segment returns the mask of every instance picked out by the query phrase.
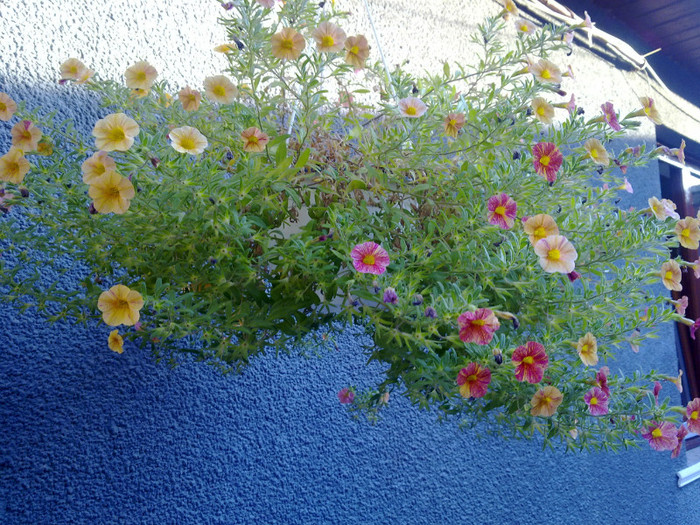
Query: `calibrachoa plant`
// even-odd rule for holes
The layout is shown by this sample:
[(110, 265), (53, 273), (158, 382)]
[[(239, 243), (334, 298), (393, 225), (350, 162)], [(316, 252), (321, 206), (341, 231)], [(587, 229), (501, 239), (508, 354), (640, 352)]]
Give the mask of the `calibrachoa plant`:
[[(372, 391), (338, 390), (338, 401), (373, 415), (396, 389), (418, 406), (460, 418), (466, 428), (484, 420), (501, 434), (531, 436), (536, 432), (574, 448), (620, 448), (645, 438), (654, 449), (677, 451), (684, 432), (700, 429), (700, 398), (681, 408), (658, 401), (658, 386), (681, 380), (651, 371), (627, 376), (615, 371), (613, 356), (636, 349), (661, 323), (677, 321), (690, 326), (693, 337), (700, 323), (683, 317), (686, 305), (651, 287), (679, 290), (683, 266), (700, 273), (700, 263), (669, 257), (669, 247), (698, 248), (700, 223), (695, 217), (679, 217), (672, 202), (651, 198), (647, 209), (618, 209), (619, 192), (633, 190), (624, 174), (663, 152), (683, 159), (683, 150), (647, 150), (643, 144), (617, 148), (611, 144), (646, 118), (661, 121), (651, 97), (621, 113), (610, 100), (585, 115), (561, 85), (572, 71), (556, 61), (578, 28), (541, 28), (517, 15), (517, 7), (509, 0), (501, 17), (486, 21), (473, 40), (480, 50), (474, 65), (445, 65), (441, 74), (417, 78), (397, 67), (388, 80), (366, 38), (343, 27), (343, 14), (330, 2), (239, 0), (222, 4), (229, 41), (215, 49), (227, 55), (229, 70), (173, 91), (146, 60), (127, 65), (120, 81), (102, 79), (77, 58), (69, 58), (56, 73), (65, 89), (89, 89), (100, 95), (106, 109), (88, 137), (51, 114), (33, 111), (0, 92), (0, 119), (11, 122), (12, 147), (0, 157), (0, 237), (3, 241), (0, 280), (4, 300), (44, 312), (52, 319), (97, 320), (110, 328), (103, 345), (120, 354), (136, 341), (175, 365), (184, 352), (229, 371), (239, 371), (256, 355), (306, 342), (314, 329), (343, 330), (338, 319), (365, 324), (375, 343), (363, 351), (386, 370), (384, 379)], [(49, 284), (41, 276), (46, 261), (67, 256), (84, 274), (81, 289), (66, 289), (61, 279)], [(59, 276), (75, 269), (59, 265)]]

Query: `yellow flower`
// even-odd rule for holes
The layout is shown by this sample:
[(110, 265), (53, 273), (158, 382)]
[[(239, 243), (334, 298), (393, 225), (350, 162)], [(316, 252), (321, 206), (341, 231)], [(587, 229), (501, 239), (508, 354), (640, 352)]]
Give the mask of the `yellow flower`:
[(122, 337), (119, 333), (117, 329), (116, 329), (109, 333), (108, 342), (108, 347), (113, 351), (119, 354), (122, 354), (124, 350), (123, 347), (123, 342), (124, 342)]
[(663, 123), (660, 115), (652, 98), (648, 97), (640, 97), (640, 102), (643, 107), (642, 111), (644, 115), (645, 115), (657, 125), (662, 125)]
[(17, 109), (17, 106), (13, 99), (6, 93), (0, 91), (0, 120), (4, 121), (8, 121), (13, 115)]
[(82, 163), (81, 167), (83, 183), (91, 184), (107, 173), (116, 172), (116, 163), (113, 159), (109, 157), (107, 152), (103, 151), (98, 151)]
[(202, 96), (200, 92), (192, 89), (188, 86), (179, 91), (178, 98), (182, 105), (184, 110), (190, 112), (195, 111), (199, 108), (201, 101)]
[(529, 70), (539, 81), (558, 84), (562, 82), (562, 75), (560, 70), (556, 65), (549, 61), (541, 58), (538, 62), (531, 62), (529, 65)]
[(273, 56), (281, 60), (295, 60), (299, 58), (306, 45), (304, 37), (292, 28), (283, 28), (282, 30), (271, 37), (271, 51)]
[(217, 75), (215, 76), (205, 78), (204, 83), (204, 87), (208, 98), (215, 102), (223, 104), (228, 104), (233, 102), (238, 94), (238, 90), (230, 80), (225, 75)]
[(135, 195), (134, 187), (130, 181), (115, 171), (108, 173), (91, 183), (87, 194), (93, 199), (95, 209), (100, 213), (104, 214), (108, 213), (123, 214), (130, 208), (130, 201)]
[(519, 12), (517, 7), (513, 1), (514, 0), (502, 0), (504, 7), (504, 18), (508, 18), (510, 16), (518, 16)]
[(12, 145), (20, 149), (24, 152), (32, 152), (38, 150), (38, 144), (42, 135), (41, 131), (31, 121), (23, 120), (13, 126), (11, 130), (12, 141)]
[(362, 35), (347, 37), (344, 46), (346, 51), (345, 62), (354, 67), (360, 69), (364, 67), (365, 62), (369, 55), (369, 45), (367, 39)]
[(681, 217), (675, 212), (676, 208), (676, 204), (672, 201), (668, 199), (662, 199), (659, 201), (655, 196), (647, 200), (651, 210), (655, 217), (660, 220), (664, 220), (668, 217), (671, 217), (678, 220)]
[(31, 166), (23, 154), (22, 150), (12, 146), (9, 151), (0, 158), (0, 181), (10, 182), (15, 184), (19, 184), (23, 181), (24, 177), (28, 172)]
[(171, 143), (172, 147), (177, 151), (181, 153), (188, 153), (194, 155), (201, 154), (208, 145), (208, 142), (205, 136), (200, 133), (196, 128), (188, 126), (183, 126), (172, 130), (169, 134), (172, 142)]
[(244, 145), (243, 149), (248, 152), (254, 152), (256, 153), (264, 151), (266, 145), (269, 141), (269, 137), (257, 128), (251, 127), (245, 130), (241, 133), (241, 137), (244, 141)]
[(674, 260), (670, 260), (662, 264), (660, 275), (661, 275), (663, 285), (668, 289), (674, 291), (682, 291), (681, 278), (681, 270), (679, 264)]
[(551, 124), (554, 116), (554, 107), (550, 104), (542, 97), (537, 97), (532, 100), (531, 106), (533, 111), (534, 116), (540, 121), (545, 124)]
[(125, 73), (124, 73), (126, 86), (133, 90), (134, 88), (148, 92), (153, 85), (158, 74), (156, 69), (146, 61), (140, 61), (126, 69)]
[(91, 134), (97, 138), (95, 142), (97, 150), (112, 151), (126, 151), (134, 144), (134, 138), (138, 135), (140, 130), (138, 124), (132, 119), (123, 113), (118, 113), (109, 115), (103, 119), (98, 120)]
[(591, 138), (584, 143), (583, 147), (587, 151), (587, 155), (594, 163), (605, 166), (608, 166), (610, 162), (609, 157), (607, 152), (599, 140), (594, 138)]
[(459, 132), (463, 127), (465, 123), (465, 115), (462, 113), (449, 113), (445, 118), (443, 125), (445, 134), (450, 137), (456, 138)]
[(88, 68), (77, 58), (70, 58), (62, 63), (60, 67), (61, 80), (73, 80), (79, 83), (83, 83), (93, 76), (94, 71)]
[(689, 249), (697, 249), (700, 245), (700, 222), (698, 219), (691, 217), (686, 217), (678, 221), (675, 227), (675, 232), (681, 245), (682, 246)]
[(577, 352), (582, 362), (587, 366), (594, 366), (598, 363), (597, 344), (597, 340), (592, 333), (588, 332), (581, 338), (577, 341)]
[(45, 156), (49, 156), (53, 154), (53, 145), (46, 135), (44, 135), (38, 144), (36, 152), (38, 155)]
[(133, 325), (139, 321), (140, 315), (139, 311), (143, 307), (144, 303), (143, 299), (140, 293), (120, 284), (112, 287), (107, 291), (102, 292), (99, 297), (97, 305), (99, 310), (103, 313), (103, 319), (106, 324), (110, 326), (117, 326), (123, 324), (129, 326)]
[(231, 51), (238, 51), (238, 46), (234, 43), (227, 43), (223, 44), (220, 44), (213, 48), (213, 51), (220, 53), (227, 53)]
[(538, 241), (551, 235), (559, 235), (559, 229), (555, 221), (550, 215), (544, 214), (539, 214), (530, 217), (524, 222), (523, 227), (524, 232), (528, 234), (530, 243), (534, 246)]
[(546, 386), (535, 393), (535, 394), (531, 400), (531, 405), (532, 407), (530, 411), (531, 415), (536, 416), (550, 417), (554, 414), (563, 400), (563, 395), (555, 386)]
[(575, 261), (578, 255), (574, 247), (564, 236), (558, 235), (550, 235), (538, 241), (534, 246), (535, 253), (540, 257), (539, 263), (545, 272), (552, 273), (569, 273), (573, 271), (575, 267)]
[(346, 33), (339, 27), (327, 21), (321, 23), (312, 35), (316, 42), (318, 50), (321, 52), (337, 52), (343, 49), (346, 38)]

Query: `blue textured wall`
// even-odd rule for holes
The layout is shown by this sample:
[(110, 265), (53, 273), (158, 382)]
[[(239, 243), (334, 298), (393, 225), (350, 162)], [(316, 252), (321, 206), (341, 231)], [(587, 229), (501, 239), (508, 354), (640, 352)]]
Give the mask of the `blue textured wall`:
[[(440, 524), (445, 523), (590, 524), (665, 523), (697, 525), (700, 485), (677, 489), (675, 471), (685, 466), (685, 457), (675, 460), (646, 448), (617, 455), (543, 452), (537, 442), (504, 442), (491, 437), (481, 441), (450, 424), (438, 425), (431, 414), (418, 412), (399, 396), (394, 396), (377, 427), (353, 420), (338, 403), (335, 392), (348, 384), (365, 385), (378, 376), (377, 368), (365, 369), (359, 343), (362, 335), (350, 330), (323, 359), (261, 358), (240, 377), (223, 377), (207, 366), (190, 362), (175, 370), (154, 363), (146, 352), (128, 345), (123, 355), (114, 354), (104, 345), (109, 330), (103, 325), (86, 329), (66, 323), (50, 326), (34, 316), (0, 308), (0, 524), (193, 523), (227, 523)], [(173, 37), (196, 35), (194, 56), (200, 57), (209, 44), (224, 41), (211, 24), (219, 11), (197, 0), (166, 2), (106, 1), (71, 13), (69, 0), (28, 3), (13, 0), (0, 6), (0, 90), (30, 103), (64, 107), (63, 112), (90, 126), (99, 116), (94, 104), (77, 89), (55, 87), (56, 68), (67, 56), (82, 55), (87, 63), (113, 78), (138, 57), (151, 58), (161, 71), (187, 72), (190, 66), (202, 77), (218, 67), (215, 58), (198, 68), (173, 51)], [(627, 352), (620, 366), (675, 370), (672, 345), (658, 342), (644, 347), (638, 357)], [(637, 199), (658, 188), (658, 173), (653, 168), (636, 174)], [(0, 151), (6, 151), (9, 126), (0, 123)], [(108, 43), (98, 38), (100, 29), (112, 35)]]

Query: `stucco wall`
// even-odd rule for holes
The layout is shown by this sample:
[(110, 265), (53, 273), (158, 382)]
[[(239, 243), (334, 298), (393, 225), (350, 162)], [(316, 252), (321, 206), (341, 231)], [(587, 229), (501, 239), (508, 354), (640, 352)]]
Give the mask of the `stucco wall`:
[[(223, 377), (202, 364), (188, 363), (173, 371), (154, 363), (146, 352), (129, 346), (122, 356), (105, 349), (107, 329), (102, 325), (86, 329), (66, 323), (50, 326), (37, 317), (0, 308), (0, 522), (9, 524), (68, 523), (520, 523), (663, 523), (696, 524), (700, 486), (676, 489), (675, 471), (685, 466), (684, 456), (674, 461), (646, 448), (617, 455), (594, 454), (574, 455), (542, 450), (537, 442), (505, 442), (491, 437), (480, 440), (450, 424), (438, 425), (431, 414), (418, 412), (396, 395), (377, 427), (350, 418), (334, 396), (345, 384), (368, 385), (380, 371), (364, 368), (360, 332), (349, 330), (323, 359), (260, 358), (240, 377)], [(226, 39), (215, 18), (223, 12), (213, 0), (107, 0), (100, 2), (10, 0), (0, 5), (0, 90), (32, 105), (56, 108), (89, 130), (102, 113), (80, 87), (56, 86), (58, 65), (67, 57), (77, 55), (104, 77), (119, 79), (125, 67), (145, 58), (176, 85), (195, 84), (224, 67), (224, 60), (210, 48)], [(416, 71), (441, 67), (433, 57), (469, 61), (471, 51), (465, 40), (480, 19), (499, 10), (496, 2), (376, 0), (370, 2), (389, 63), (409, 58)], [(578, 49), (570, 60), (579, 77), (564, 84), (592, 114), (608, 99), (624, 110), (637, 108), (636, 93), (628, 76)], [(623, 353), (619, 367), (675, 371), (677, 367), (671, 326), (658, 341), (644, 346), (639, 354)], [(660, 193), (656, 165), (629, 174), (636, 191), (628, 203), (644, 207), (647, 196)], [(353, 12), (347, 32), (369, 32), (361, 1), (336, 0)], [(645, 123), (629, 142), (654, 140), (652, 125)], [(9, 126), (0, 122), (0, 151), (7, 150)], [(666, 385), (662, 393), (678, 398)]]

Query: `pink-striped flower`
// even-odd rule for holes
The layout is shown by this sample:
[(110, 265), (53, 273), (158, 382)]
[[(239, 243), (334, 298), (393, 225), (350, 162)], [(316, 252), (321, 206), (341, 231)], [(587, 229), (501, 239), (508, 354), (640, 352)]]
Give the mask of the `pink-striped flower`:
[(491, 341), (496, 330), (500, 329), (500, 323), (492, 311), (487, 308), (480, 308), (472, 312), (464, 312), (458, 318), (459, 332), (459, 336), (462, 341), (468, 343), (473, 343), (481, 345), (486, 345)]
[(389, 254), (379, 245), (373, 242), (365, 242), (365, 243), (357, 245), (352, 249), (351, 255), (354, 267), (359, 273), (369, 273), (377, 275), (383, 274), (390, 262)]
[(548, 365), (548, 358), (543, 345), (537, 342), (529, 341), (523, 346), (517, 347), (513, 353), (512, 357), (512, 361), (515, 366), (515, 375), (519, 382), (525, 381), (533, 384), (538, 383), (542, 380), (544, 372)]
[(457, 377), (456, 383), (460, 386), (459, 391), (462, 396), (466, 398), (472, 397), (477, 398), (483, 397), (486, 394), (488, 386), (491, 380), (491, 373), (489, 369), (481, 366), (477, 363), (471, 362), (466, 367), (461, 369)]
[(501, 193), (500, 195), (495, 195), (489, 198), (488, 203), (488, 220), (490, 224), (497, 226), (503, 229), (509, 229), (513, 227), (516, 216), (517, 206), (515, 201), (505, 193)]
[(341, 404), (351, 404), (354, 400), (355, 395), (353, 391), (348, 388), (344, 388), (339, 391), (337, 395), (339, 400)]
[(686, 408), (687, 422), (689, 430), (697, 434), (700, 434), (700, 398), (695, 398), (689, 402)]
[(596, 385), (608, 396), (610, 396), (610, 390), (608, 386), (608, 381), (607, 379), (610, 372), (609, 367), (603, 365), (596, 374)]
[(600, 387), (594, 387), (585, 394), (584, 400), (588, 407), (590, 414), (594, 416), (598, 416), (608, 414), (609, 410), (608, 403), (609, 405), (609, 397)]
[(674, 450), (678, 443), (677, 430), (674, 424), (670, 422), (659, 422), (651, 421), (648, 426), (642, 433), (642, 437), (648, 440), (651, 447), (655, 450), (659, 451), (670, 450)]
[(622, 129), (618, 121), (617, 116), (612, 103), (611, 102), (607, 102), (601, 106), (604, 116), (605, 121), (610, 125), (610, 127), (616, 131), (620, 131)]
[(685, 425), (681, 425), (677, 431), (677, 435), (678, 443), (671, 453), (671, 458), (675, 458), (679, 456), (683, 443), (683, 441), (689, 432)]
[(533, 165), (536, 173), (545, 178), (548, 182), (552, 183), (556, 180), (557, 174), (563, 162), (563, 156), (555, 144), (550, 142), (541, 142), (532, 147), (533, 159)]

